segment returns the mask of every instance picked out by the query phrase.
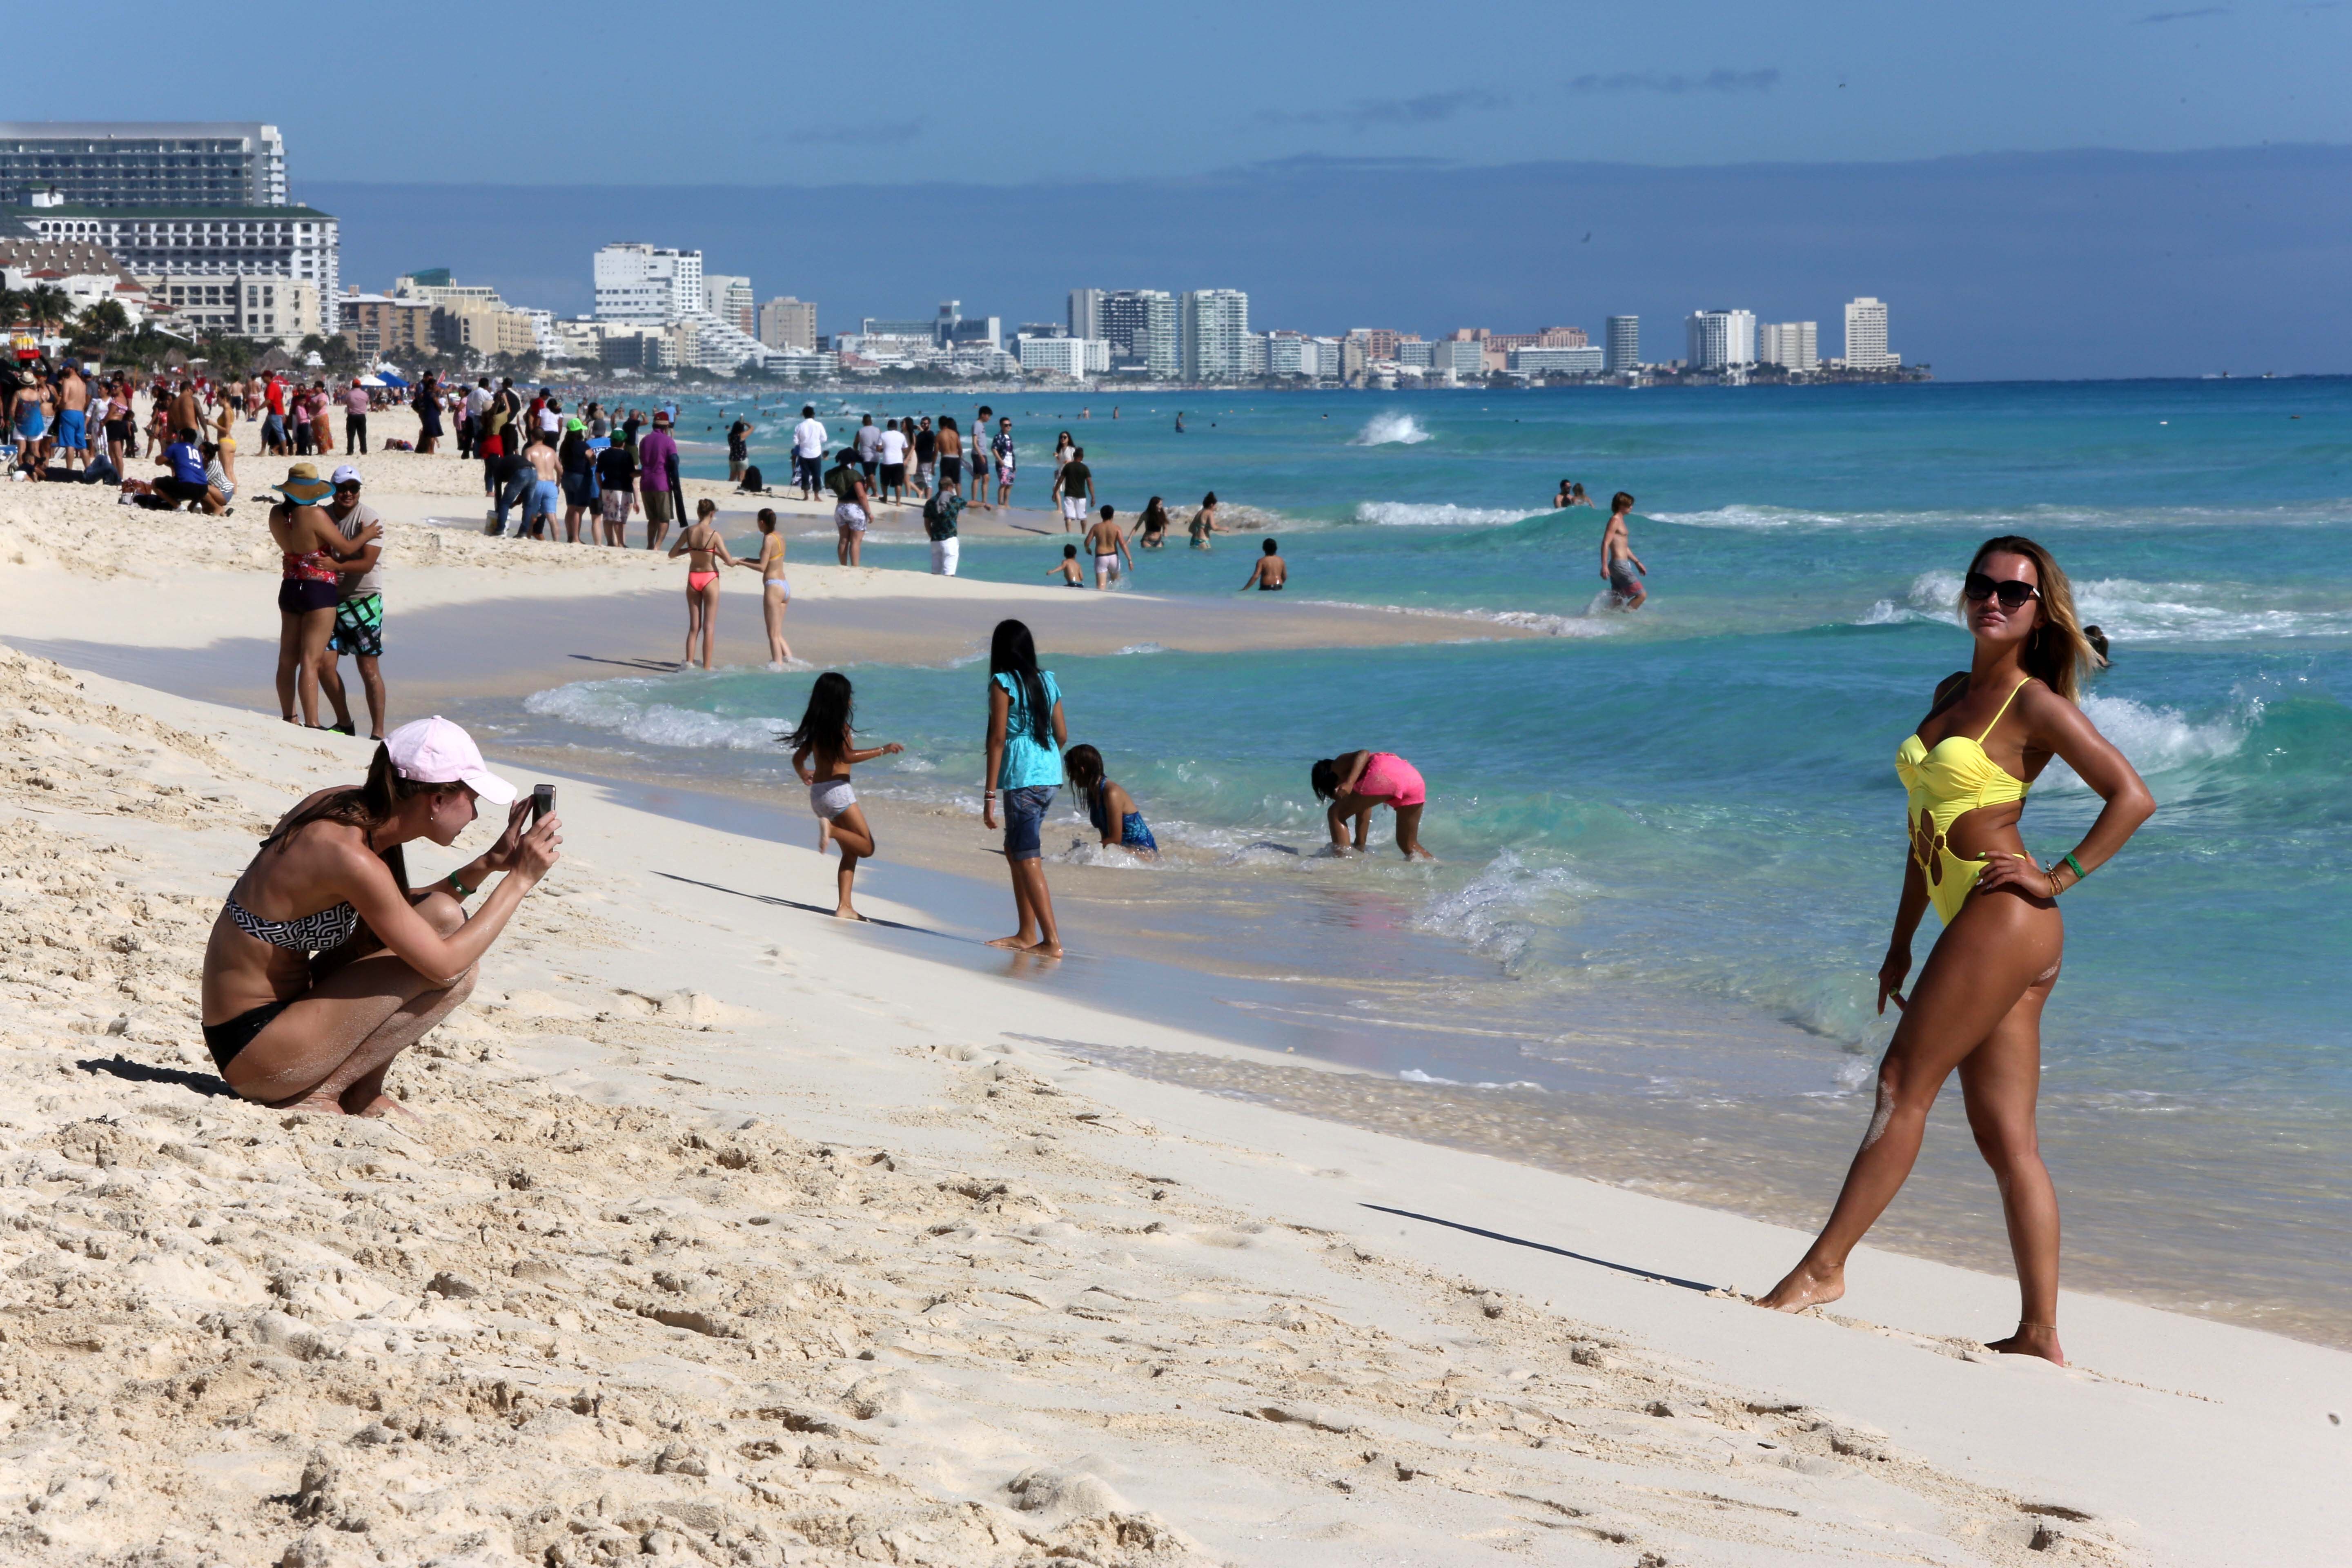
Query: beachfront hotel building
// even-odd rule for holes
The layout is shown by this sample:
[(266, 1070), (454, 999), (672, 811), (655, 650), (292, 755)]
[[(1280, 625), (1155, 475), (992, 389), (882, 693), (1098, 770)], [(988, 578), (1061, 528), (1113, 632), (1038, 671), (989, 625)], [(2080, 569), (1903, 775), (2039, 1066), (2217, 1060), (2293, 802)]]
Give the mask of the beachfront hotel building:
[(1701, 310), (1686, 317), (1687, 361), (1692, 369), (1710, 373), (1738, 372), (1752, 368), (1756, 361), (1756, 320), (1753, 312), (1744, 310)]
[(707, 312), (701, 251), (665, 248), (640, 243), (616, 243), (602, 247), (593, 257), (594, 316), (598, 321), (657, 325), (691, 314)]
[(793, 349), (807, 353), (814, 352), (817, 333), (815, 304), (788, 295), (771, 300), (759, 308), (756, 337), (772, 349)]
[(285, 147), (278, 127), (257, 122), (0, 122), (0, 206), (25, 204), (37, 193), (55, 191), (64, 202), (81, 206), (116, 208), (224, 208), (281, 207), (289, 205)]
[(1889, 349), (1888, 306), (1875, 297), (1859, 297), (1844, 306), (1844, 368), (1851, 370), (1892, 370), (1901, 366), (1901, 356)]
[(1110, 369), (1110, 346), (1106, 340), (1068, 336), (1036, 336), (1023, 334), (1015, 337), (1019, 363), (1024, 372), (1047, 372), (1081, 379)]
[(703, 309), (727, 324), (748, 335), (757, 335), (757, 308), (750, 277), (704, 273), (702, 281)]
[(1605, 350), (1599, 345), (1544, 346), (1537, 345), (1508, 351), (1507, 369), (1512, 372), (1537, 375), (1601, 374), (1604, 368)]
[(1097, 334), (1111, 343), (1114, 368), (1171, 380), (1183, 374), (1180, 306), (1174, 296), (1163, 290), (1142, 289), (1102, 291)]
[(303, 205), (283, 205), (236, 206), (108, 206), (68, 201), (47, 191), (35, 193), (27, 205), (8, 213), (38, 238), (102, 245), (125, 268), (142, 277), (189, 278), (247, 276), (289, 279), (314, 286), (323, 300), (334, 300), (340, 292), (339, 223), (331, 216)]
[(178, 275), (149, 279), (150, 293), (156, 302), (170, 307), (172, 323), (201, 332), (215, 332), (274, 342), (290, 350), (306, 337), (324, 331), (320, 290), (312, 283), (273, 277), (223, 274), (207, 276)]
[(1247, 374), (1248, 300), (1245, 291), (1225, 289), (1187, 290), (1181, 298), (1181, 374), (1186, 379), (1200, 381), (1237, 380)]
[(1640, 363), (1640, 334), (1638, 315), (1612, 315), (1605, 320), (1603, 369), (1609, 374), (1628, 374), (1637, 369)]
[(1760, 323), (1758, 327), (1757, 360), (1759, 364), (1774, 366), (1797, 374), (1810, 374), (1819, 369), (1818, 322), (1809, 321), (1776, 323)]

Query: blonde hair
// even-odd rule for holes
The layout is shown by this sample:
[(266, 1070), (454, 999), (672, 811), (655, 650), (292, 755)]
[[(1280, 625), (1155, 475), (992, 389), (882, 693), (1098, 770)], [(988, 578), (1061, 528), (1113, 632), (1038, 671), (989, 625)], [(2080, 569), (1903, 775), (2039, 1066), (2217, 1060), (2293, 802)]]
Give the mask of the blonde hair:
[[(1991, 553), (2013, 553), (2029, 559), (2035, 565), (2041, 613), (2034, 629), (2029, 636), (2021, 660), (2024, 669), (2064, 699), (2077, 702), (2084, 673), (2095, 667), (2098, 658), (2082, 629), (2066, 574), (2045, 548), (2023, 536), (2007, 535), (1988, 539), (1971, 556), (1969, 571), (1975, 572)], [(1958, 601), (1965, 618), (1965, 595)]]

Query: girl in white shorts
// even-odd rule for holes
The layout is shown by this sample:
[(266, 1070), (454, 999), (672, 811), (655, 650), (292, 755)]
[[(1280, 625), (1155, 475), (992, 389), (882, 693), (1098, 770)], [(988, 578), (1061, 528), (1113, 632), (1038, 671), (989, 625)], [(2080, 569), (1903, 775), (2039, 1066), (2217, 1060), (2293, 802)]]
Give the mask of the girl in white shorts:
[(819, 820), (819, 853), (829, 837), (839, 848), (841, 862), (837, 874), (837, 919), (864, 920), (853, 908), (851, 895), (856, 862), (876, 853), (876, 838), (857, 802), (849, 778), (851, 765), (905, 750), (898, 742), (862, 751), (855, 746), (853, 732), (854, 698), (850, 681), (837, 671), (828, 671), (817, 677), (800, 725), (786, 738), (793, 748), (792, 762), (796, 773), (809, 787), (811, 809)]

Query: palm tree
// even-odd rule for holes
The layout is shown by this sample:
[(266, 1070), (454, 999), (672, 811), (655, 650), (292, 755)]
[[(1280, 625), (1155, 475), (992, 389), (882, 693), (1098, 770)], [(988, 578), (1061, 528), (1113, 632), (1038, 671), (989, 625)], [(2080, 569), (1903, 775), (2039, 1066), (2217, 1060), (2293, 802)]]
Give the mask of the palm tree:
[(0, 282), (0, 331), (14, 326), (22, 318), (28, 298), (24, 292), (11, 289), (4, 282)]
[(37, 331), (45, 326), (54, 330), (70, 319), (74, 313), (71, 298), (64, 289), (50, 284), (40, 284), (30, 289), (23, 307), (24, 313)]
[(95, 345), (101, 347), (129, 330), (131, 324), (127, 311), (120, 302), (112, 300), (103, 300), (83, 310), (77, 325), (77, 331)]

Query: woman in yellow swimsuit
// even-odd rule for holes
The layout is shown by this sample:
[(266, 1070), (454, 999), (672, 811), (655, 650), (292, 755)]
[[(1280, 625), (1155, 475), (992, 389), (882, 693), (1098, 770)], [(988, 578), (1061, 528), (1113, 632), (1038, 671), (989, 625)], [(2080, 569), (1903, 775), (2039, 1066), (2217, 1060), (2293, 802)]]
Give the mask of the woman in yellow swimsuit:
[[(1827, 1224), (1801, 1261), (1759, 1304), (1790, 1312), (1842, 1297), (1846, 1258), (1903, 1185), (1918, 1154), (1928, 1109), (1956, 1068), (1975, 1141), (1998, 1178), (2024, 1309), (2016, 1331), (1990, 1348), (2065, 1363), (2056, 1331), (2060, 1227), (2055, 1191), (2038, 1152), (2034, 1117), (2040, 1069), (2039, 1017), (2060, 971), (2064, 931), (2056, 900), (2114, 856), (2155, 808), (2137, 772), (2075, 705), (2079, 681), (2091, 660), (2065, 576), (2045, 549), (2022, 537), (2001, 536), (1979, 547), (1966, 579), (1958, 609), (1975, 641), (1972, 667), (1940, 684), (1929, 712), (1895, 756), (1909, 804), (1906, 873), (1890, 944), (1879, 973), (1879, 1011), (1892, 999), (1903, 1014), (1880, 1067), (1875, 1112)], [(2044, 867), (2028, 856), (2016, 828), (2030, 785), (2054, 756), (2063, 759), (2106, 804), (2083, 841)], [(1931, 900), (1945, 926), (1907, 999), (1899, 993), (1910, 971), (1912, 937)]]

